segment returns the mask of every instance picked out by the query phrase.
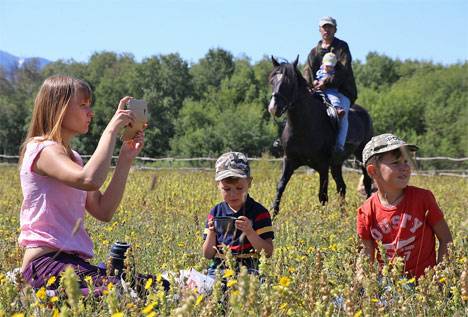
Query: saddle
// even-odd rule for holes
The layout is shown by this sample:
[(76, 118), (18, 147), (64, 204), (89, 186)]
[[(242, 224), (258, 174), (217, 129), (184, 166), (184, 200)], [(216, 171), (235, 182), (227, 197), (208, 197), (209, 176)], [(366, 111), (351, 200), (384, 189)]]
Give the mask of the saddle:
[(331, 124), (334, 131), (337, 132), (339, 124), (340, 116), (337, 110), (331, 103), (329, 99), (323, 91), (317, 90), (313, 91), (313, 95), (320, 99), (324, 105), (325, 105), (327, 114), (330, 120), (330, 124)]

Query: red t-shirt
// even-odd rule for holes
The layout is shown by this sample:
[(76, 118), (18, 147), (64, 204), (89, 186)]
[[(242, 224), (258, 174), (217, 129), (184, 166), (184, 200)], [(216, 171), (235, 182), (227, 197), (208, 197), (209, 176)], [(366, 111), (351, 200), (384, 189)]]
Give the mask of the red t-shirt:
[(364, 240), (368, 240), (381, 241), (385, 250), (388, 258), (393, 258), (396, 252), (398, 256), (403, 257), (405, 262), (405, 270), (411, 276), (419, 277), (424, 274), (424, 268), (436, 265), (435, 242), (435, 236), (432, 227), (440, 221), (444, 217), (431, 191), (411, 186), (407, 186), (404, 190), (404, 199), (395, 207), (387, 208), (382, 205), (376, 192), (368, 199), (364, 203), (358, 210), (357, 219), (357, 232), (360, 238)]

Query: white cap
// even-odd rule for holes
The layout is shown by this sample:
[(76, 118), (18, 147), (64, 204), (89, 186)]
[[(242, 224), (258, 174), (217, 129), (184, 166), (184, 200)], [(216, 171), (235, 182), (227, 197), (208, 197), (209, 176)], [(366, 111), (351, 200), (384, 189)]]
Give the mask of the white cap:
[(322, 60), (322, 64), (326, 66), (330, 66), (335, 67), (336, 63), (337, 63), (337, 59), (335, 54), (330, 52), (325, 54)]

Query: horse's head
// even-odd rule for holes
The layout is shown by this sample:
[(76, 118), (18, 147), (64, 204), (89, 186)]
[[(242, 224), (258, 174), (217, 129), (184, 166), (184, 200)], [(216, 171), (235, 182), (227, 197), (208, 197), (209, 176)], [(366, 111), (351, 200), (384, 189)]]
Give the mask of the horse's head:
[(267, 110), (274, 116), (280, 116), (287, 111), (296, 100), (298, 87), (300, 80), (298, 76), (302, 76), (297, 69), (298, 60), (299, 56), (291, 63), (284, 62), (280, 63), (272, 56), (272, 62), (274, 67), (272, 72), (270, 73), (269, 80), (272, 87), (272, 96)]

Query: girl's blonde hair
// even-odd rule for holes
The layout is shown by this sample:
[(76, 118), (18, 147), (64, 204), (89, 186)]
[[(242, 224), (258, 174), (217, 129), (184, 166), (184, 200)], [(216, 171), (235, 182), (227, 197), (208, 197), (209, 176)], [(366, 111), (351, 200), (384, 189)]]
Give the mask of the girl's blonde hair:
[(20, 153), (19, 166), (21, 166), (26, 146), (33, 138), (38, 138), (39, 142), (46, 140), (51, 140), (63, 144), (69, 152), (69, 145), (64, 144), (61, 132), (61, 128), (62, 122), (70, 101), (72, 97), (79, 93), (86, 99), (90, 100), (92, 95), (92, 91), (89, 85), (82, 80), (67, 76), (61, 76), (59, 75), (50, 77), (45, 80), (36, 96), (32, 116), (27, 135), (20, 149)]

